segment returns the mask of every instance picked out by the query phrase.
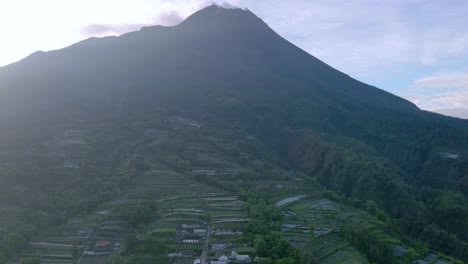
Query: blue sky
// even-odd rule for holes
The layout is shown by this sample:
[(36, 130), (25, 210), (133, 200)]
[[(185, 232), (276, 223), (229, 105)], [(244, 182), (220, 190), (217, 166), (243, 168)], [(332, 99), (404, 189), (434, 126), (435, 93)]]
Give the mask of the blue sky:
[(143, 26), (156, 24), (175, 25), (197, 10), (213, 2), (226, 6), (236, 6), (249, 9), (261, 18), (283, 37), (332, 66), (360, 80), (411, 100), (421, 108), (446, 114), (468, 118), (468, 1), (456, 0), (324, 0), (241, 0), (219, 1), (195, 0), (84, 0), (76, 1), (46, 0), (17, 0), (0, 2), (0, 29), (3, 49), (0, 53), (0, 65), (11, 63), (37, 50), (50, 50), (64, 47), (82, 39), (93, 36), (118, 35), (138, 29)]

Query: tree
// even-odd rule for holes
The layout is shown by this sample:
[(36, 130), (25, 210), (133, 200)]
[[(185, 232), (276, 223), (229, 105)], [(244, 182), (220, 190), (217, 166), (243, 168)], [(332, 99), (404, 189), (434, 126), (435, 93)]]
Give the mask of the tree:
[(254, 247), (256, 255), (260, 256), (261, 257), (268, 257), (270, 256), (270, 252), (269, 248), (267, 244), (261, 235), (257, 235), (257, 236), (254, 241)]
[(367, 211), (372, 214), (375, 215), (377, 211), (377, 204), (372, 200), (368, 200), (366, 206)]
[(315, 257), (312, 252), (305, 247), (299, 251), (299, 255), (300, 263), (305, 264), (317, 264), (319, 263), (317, 259)]
[(19, 250), (23, 248), (27, 241), (24, 236), (20, 233), (16, 232), (12, 232), (5, 235), (2, 240), (1, 247), (3, 250), (4, 255), (7, 257), (11, 257), (16, 254)]
[(123, 246), (123, 253), (127, 254), (133, 251), (139, 243), (139, 241), (135, 238), (137, 237), (132, 236), (128, 236), (124, 239)]

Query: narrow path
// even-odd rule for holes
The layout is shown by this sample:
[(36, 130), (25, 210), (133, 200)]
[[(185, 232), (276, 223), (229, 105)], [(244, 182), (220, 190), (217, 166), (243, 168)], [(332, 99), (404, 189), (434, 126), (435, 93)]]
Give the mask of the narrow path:
[(280, 207), (285, 205), (299, 200), (305, 197), (305, 195), (298, 195), (300, 196), (296, 196), (284, 199), (276, 203), (275, 206)]
[(208, 254), (209, 247), (209, 243), (211, 235), (211, 228), (209, 225), (207, 228), (207, 233), (203, 248), (203, 249), (200, 260), (201, 262), (201, 264), (205, 264), (207, 263), (206, 261)]
[(82, 248), (82, 250), (81, 254), (78, 259), (77, 259), (75, 263), (78, 264), (80, 264), (82, 259), (85, 254), (85, 251), (87, 251), (89, 247), (90, 249), (91, 244), (94, 239), (95, 235), (95, 232), (93, 232), (93, 233), (90, 237), (87, 244)]

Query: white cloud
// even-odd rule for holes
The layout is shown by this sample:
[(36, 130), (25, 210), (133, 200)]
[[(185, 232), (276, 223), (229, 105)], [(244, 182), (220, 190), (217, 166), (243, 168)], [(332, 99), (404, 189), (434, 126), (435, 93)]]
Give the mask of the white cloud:
[(457, 88), (461, 88), (468, 89), (468, 73), (446, 73), (444, 74), (439, 74), (431, 76), (427, 76), (416, 80), (412, 83), (411, 87), (419, 87), (440, 88), (446, 88), (450, 89)]
[(174, 11), (169, 11), (161, 13), (154, 17), (150, 23), (121, 24), (90, 24), (83, 27), (81, 31), (82, 34), (87, 37), (92, 36), (120, 35), (130, 32), (139, 30), (143, 27), (148, 26), (158, 25), (169, 26), (173, 26), (178, 24), (184, 20), (184, 19), (178, 12)]
[(149, 18), (154, 17), (154, 9), (151, 8), (149, 0), (134, 0), (130, 2), (123, 0), (102, 0), (98, 1), (90, 0), (71, 1), (53, 0), (32, 1), (28, 0), (15, 0), (13, 1), (0, 1), (0, 31), (2, 35), (2, 48), (0, 52), (0, 65), (11, 63), (24, 57), (38, 50), (52, 50), (65, 47), (83, 39), (80, 32), (83, 27), (89, 24), (133, 24), (150, 22)]
[(228, 9), (247, 9), (245, 8), (241, 8), (239, 5), (239, 1), (228, 1), (222, 2), (220, 3), (215, 1), (211, 1), (210, 4), (216, 5), (223, 8)]
[(435, 29), (430, 29), (420, 37), (423, 40), (421, 43), (421, 49), (419, 53), (419, 60), (422, 64), (427, 65), (432, 65), (438, 63), (442, 59), (449, 57), (454, 56), (465, 53), (468, 49), (468, 33), (461, 30), (457, 32), (443, 28), (439, 28)]
[(406, 97), (406, 98), (414, 103), (419, 107), (423, 109), (447, 115), (468, 119), (468, 73), (461, 72), (457, 73), (445, 73), (426, 76), (413, 81), (410, 86), (414, 94)]
[(468, 10), (468, 4), (461, 2), (448, 4), (444, 1), (400, 0), (388, 1), (358, 0), (351, 1), (331, 0), (292, 0), (288, 1), (278, 0), (270, 0), (266, 6), (262, 1), (240, 0), (242, 4), (249, 5), (249, 9), (257, 14), (282, 35), (305, 50), (334, 67), (351, 75), (364, 80), (376, 75), (384, 75), (397, 70), (401, 64), (423, 66), (438, 64), (452, 58), (457, 58), (461, 55), (467, 56), (468, 50), (468, 28), (465, 27)]
[(176, 23), (180, 20), (176, 13), (183, 19), (211, 2), (206, 0), (124, 0), (71, 0), (67, 1), (59, 0), (44, 0), (38, 1), (24, 0), (0, 1), (0, 31), (2, 35), (2, 48), (0, 52), (0, 66), (8, 64), (23, 58), (38, 50), (51, 50), (63, 48), (90, 36), (117, 35), (135, 30), (142, 26), (158, 24), (169, 25)]
[(120, 35), (128, 32), (140, 30), (143, 27), (147, 25), (148, 24), (95, 24), (91, 24), (86, 26), (81, 30), (81, 33), (85, 36), (97, 36), (116, 35)]
[(445, 109), (433, 109), (432, 112), (434, 112), (449, 116), (457, 117), (465, 119), (468, 119), (468, 108), (447, 108)]
[(454, 90), (445, 92), (427, 95), (423, 95), (419, 94), (416, 95), (406, 96), (406, 98), (414, 103), (419, 107), (423, 109), (444, 114), (449, 115), (455, 116), (463, 118), (467, 118), (468, 114), (468, 90)]

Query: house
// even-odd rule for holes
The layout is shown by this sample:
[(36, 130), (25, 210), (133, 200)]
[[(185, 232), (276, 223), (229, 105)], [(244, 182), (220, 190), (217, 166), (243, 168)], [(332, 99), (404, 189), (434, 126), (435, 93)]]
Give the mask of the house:
[(226, 264), (229, 262), (225, 261), (210, 261), (210, 264)]
[(218, 244), (215, 244), (211, 246), (211, 250), (216, 251), (221, 251), (226, 249), (226, 246)]
[(174, 252), (167, 255), (168, 257), (175, 258), (193, 258), (194, 254), (193, 250), (183, 250), (179, 252)]
[(238, 261), (249, 262), (251, 259), (249, 255), (241, 255), (236, 252), (237, 251), (232, 251), (231, 254), (230, 259)]
[(226, 249), (231, 246), (231, 242), (227, 241), (218, 240), (212, 243), (211, 250), (217, 251), (221, 251)]
[(200, 226), (197, 224), (182, 224), (182, 228), (185, 229), (192, 229), (197, 228)]
[[(214, 260), (224, 260), (224, 258), (222, 258), (223, 256), (226, 257), (222, 251), (217, 251), (219, 252), (216, 252), (214, 256)], [(229, 259), (228, 257), (227, 259)]]
[(178, 259), (173, 263), (176, 264), (193, 264), (193, 260), (189, 259)]
[(195, 259), (193, 262), (193, 264), (201, 264), (201, 260), (199, 259)]
[(237, 261), (243, 261), (245, 262), (250, 261), (250, 256), (248, 255), (237, 255), (236, 258)]
[(220, 261), (228, 261), (229, 259), (227, 256), (223, 255), (217, 259)]
[(91, 229), (86, 229), (78, 231), (78, 234), (83, 235), (89, 236), (93, 234), (95, 232)]
[(197, 228), (192, 231), (196, 234), (205, 234), (207, 233), (207, 229)]
[(109, 255), (114, 249), (114, 243), (110, 242), (112, 241), (104, 240), (98, 240), (100, 241), (96, 241), (94, 248), (94, 253), (104, 254), (108, 253)]
[(101, 241), (96, 241), (95, 246), (97, 247), (101, 247), (108, 246), (112, 245), (112, 242), (107, 240), (99, 240)]
[(184, 258), (192, 258), (195, 254), (193, 250), (182, 250), (180, 253), (181, 257)]
[(222, 235), (233, 236), (241, 235), (243, 234), (242, 231), (240, 231), (236, 230), (236, 231), (229, 229), (219, 229), (215, 230), (211, 233), (215, 236), (224, 236)]
[(185, 243), (190, 243), (194, 244), (202, 242), (206, 237), (206, 228), (200, 228), (200, 224), (184, 224), (177, 228), (176, 235), (176, 240)]

